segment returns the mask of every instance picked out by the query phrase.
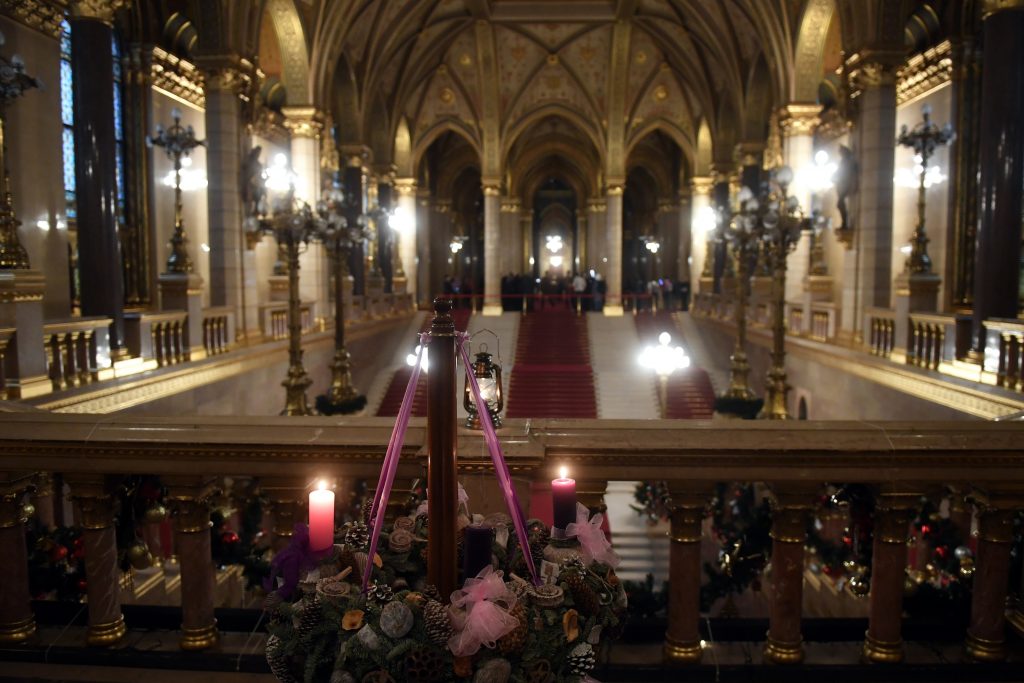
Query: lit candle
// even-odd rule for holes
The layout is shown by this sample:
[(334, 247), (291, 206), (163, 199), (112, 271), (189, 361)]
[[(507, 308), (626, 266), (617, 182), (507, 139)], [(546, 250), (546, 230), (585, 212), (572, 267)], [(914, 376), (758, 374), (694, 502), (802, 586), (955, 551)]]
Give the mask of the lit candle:
[(335, 493), (327, 488), (327, 482), (320, 480), (317, 490), (311, 491), (309, 495), (309, 533), (310, 551), (320, 551), (328, 549), (333, 545), (334, 535)]
[(561, 467), (559, 478), (552, 480), (553, 514), (554, 527), (565, 530), (567, 525), (576, 521), (576, 481), (567, 477), (567, 468)]
[(463, 528), (464, 537), (463, 560), (464, 578), (474, 578), (485, 567), (491, 564), (493, 540), (493, 529), (477, 524), (471, 524)]

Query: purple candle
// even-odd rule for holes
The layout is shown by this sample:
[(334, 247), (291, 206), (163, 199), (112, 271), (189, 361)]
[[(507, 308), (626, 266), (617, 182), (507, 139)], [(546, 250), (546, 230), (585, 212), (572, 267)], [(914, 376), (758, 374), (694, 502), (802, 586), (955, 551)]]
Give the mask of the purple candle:
[(473, 578), (485, 567), (491, 564), (493, 540), (493, 530), (478, 524), (471, 524), (463, 528), (464, 537), (463, 558), (464, 579)]
[(563, 467), (560, 470), (560, 477), (552, 481), (553, 511), (553, 523), (554, 527), (564, 530), (567, 525), (576, 521), (576, 481), (567, 477), (567, 468)]

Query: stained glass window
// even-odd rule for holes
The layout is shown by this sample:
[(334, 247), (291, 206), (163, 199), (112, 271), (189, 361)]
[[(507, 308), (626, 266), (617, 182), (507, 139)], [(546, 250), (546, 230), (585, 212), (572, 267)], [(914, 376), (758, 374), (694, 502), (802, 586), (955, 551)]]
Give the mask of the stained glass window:
[(112, 38), (111, 50), (113, 61), (113, 99), (114, 117), (116, 168), (116, 178), (118, 213), (119, 222), (123, 224), (125, 213), (124, 139), (123, 130), (122, 101), (122, 77), (121, 54), (117, 38), (115, 34)]
[(71, 65), (71, 30), (68, 21), (63, 21), (60, 43), (61, 55), (60, 74), (61, 114), (63, 127), (62, 136), (63, 158), (63, 179), (67, 207), (66, 211), (68, 219), (72, 219), (76, 217), (75, 205), (75, 154), (73, 130), (74, 118), (73, 93), (73, 77)]

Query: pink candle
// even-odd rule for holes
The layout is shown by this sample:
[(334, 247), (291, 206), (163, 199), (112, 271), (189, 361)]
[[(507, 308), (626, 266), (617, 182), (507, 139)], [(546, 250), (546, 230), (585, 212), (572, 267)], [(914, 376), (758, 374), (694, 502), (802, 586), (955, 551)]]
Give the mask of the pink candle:
[(315, 551), (321, 551), (331, 547), (334, 541), (335, 493), (327, 489), (326, 482), (320, 481), (317, 490), (311, 491), (309, 495), (309, 530), (310, 550)]
[(567, 525), (576, 521), (576, 481), (567, 477), (567, 469), (563, 467), (560, 471), (560, 477), (552, 481), (553, 519), (554, 527), (564, 530)]

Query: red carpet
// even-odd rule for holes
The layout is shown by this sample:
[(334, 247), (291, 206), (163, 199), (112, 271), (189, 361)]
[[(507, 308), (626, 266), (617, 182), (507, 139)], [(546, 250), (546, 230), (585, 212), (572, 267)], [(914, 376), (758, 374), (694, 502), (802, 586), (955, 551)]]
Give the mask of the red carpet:
[[(668, 383), (666, 415), (668, 419), (711, 419), (714, 408), (714, 392), (708, 373), (703, 369), (692, 366), (682, 371), (678, 371), (671, 376)], [(654, 315), (647, 311), (633, 317), (641, 344), (645, 346), (657, 344), (660, 333), (667, 332), (672, 336), (672, 345), (679, 345), (688, 350), (685, 339), (671, 315), (666, 311), (660, 311)]]
[(597, 418), (595, 389), (589, 354), (589, 344), (585, 319), (567, 311), (543, 311), (529, 314), (521, 318), (517, 343), (516, 358), (508, 388), (507, 417)]

